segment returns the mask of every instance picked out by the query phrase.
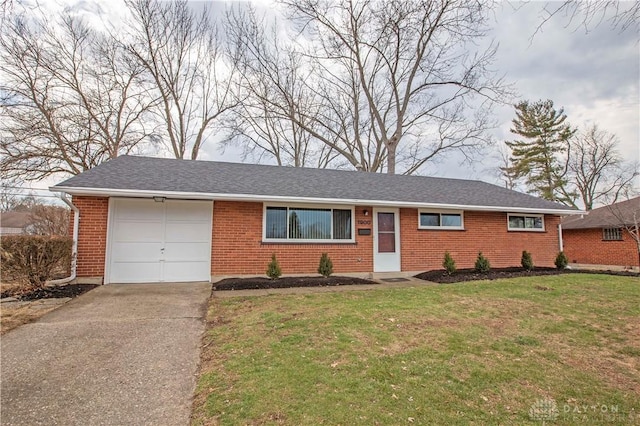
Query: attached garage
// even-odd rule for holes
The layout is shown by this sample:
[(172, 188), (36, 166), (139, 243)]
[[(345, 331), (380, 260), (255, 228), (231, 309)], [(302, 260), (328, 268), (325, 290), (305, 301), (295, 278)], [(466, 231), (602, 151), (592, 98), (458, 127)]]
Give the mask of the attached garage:
[(153, 199), (111, 198), (109, 202), (109, 220), (107, 242), (107, 259), (104, 283), (180, 282), (199, 281), (209, 281), (211, 270), (211, 236), (213, 201), (172, 200), (160, 198)]

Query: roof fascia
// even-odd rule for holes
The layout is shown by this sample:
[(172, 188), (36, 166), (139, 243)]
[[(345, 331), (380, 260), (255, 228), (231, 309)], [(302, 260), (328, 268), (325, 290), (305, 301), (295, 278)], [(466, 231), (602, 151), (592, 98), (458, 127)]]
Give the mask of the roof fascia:
[(53, 186), (48, 189), (54, 192), (63, 192), (71, 195), (84, 196), (123, 197), (136, 197), (143, 198), (162, 197), (178, 199), (211, 200), (257, 202), (309, 203), (324, 204), (353, 205), (361, 205), (381, 207), (422, 208), (445, 209), (473, 211), (485, 211), (519, 213), (537, 213), (557, 215), (576, 215), (586, 213), (582, 210), (556, 209), (496, 206), (448, 204), (376, 200), (300, 197), (241, 194), (208, 193), (194, 192), (158, 191), (112, 189), (100, 188), (92, 188)]

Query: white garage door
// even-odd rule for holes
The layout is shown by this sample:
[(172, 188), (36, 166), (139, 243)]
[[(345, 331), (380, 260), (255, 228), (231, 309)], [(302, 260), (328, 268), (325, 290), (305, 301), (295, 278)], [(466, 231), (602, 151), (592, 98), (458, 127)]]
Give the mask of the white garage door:
[(213, 205), (211, 201), (197, 201), (167, 200), (158, 203), (152, 199), (117, 199), (113, 198), (110, 207), (111, 216), (110, 220), (108, 269), (105, 276), (105, 283), (173, 282), (206, 281), (210, 280), (211, 233)]

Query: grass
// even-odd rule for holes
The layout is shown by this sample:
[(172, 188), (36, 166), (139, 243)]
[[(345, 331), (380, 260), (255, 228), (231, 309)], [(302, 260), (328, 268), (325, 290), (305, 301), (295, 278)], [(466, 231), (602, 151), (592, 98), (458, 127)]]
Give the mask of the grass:
[[(537, 401), (541, 418), (556, 417), (553, 424), (591, 423), (626, 424), (640, 422), (640, 281), (636, 278), (581, 274), (524, 278), (411, 288), (303, 295), (284, 295), (211, 300), (199, 381), (194, 403), (193, 424), (380, 425), (415, 424), (534, 424), (529, 411)], [(543, 404), (554, 399), (558, 412)]]
[(46, 314), (59, 307), (59, 305), (49, 305), (43, 306), (41, 301), (35, 301), (15, 306), (2, 306), (0, 309), (0, 334), (4, 334), (9, 331), (20, 326), (34, 321)]
[[(9, 303), (4, 303), (0, 308), (0, 335), (4, 334), (22, 325), (35, 321), (44, 315), (59, 307), (57, 304), (43, 305), (41, 301), (22, 302), (17, 304)], [(0, 292), (6, 292), (17, 295), (24, 293), (28, 290), (28, 285), (23, 282), (17, 280), (0, 282)]]

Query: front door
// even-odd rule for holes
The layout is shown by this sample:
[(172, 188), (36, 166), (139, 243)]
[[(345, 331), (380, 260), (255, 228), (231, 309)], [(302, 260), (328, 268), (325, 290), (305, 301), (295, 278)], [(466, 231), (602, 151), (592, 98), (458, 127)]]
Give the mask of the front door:
[(401, 270), (400, 255), (399, 210), (387, 208), (374, 209), (374, 272), (396, 272)]

